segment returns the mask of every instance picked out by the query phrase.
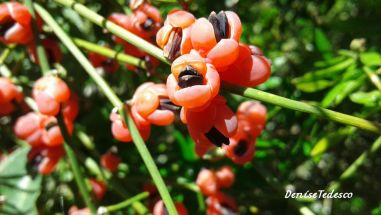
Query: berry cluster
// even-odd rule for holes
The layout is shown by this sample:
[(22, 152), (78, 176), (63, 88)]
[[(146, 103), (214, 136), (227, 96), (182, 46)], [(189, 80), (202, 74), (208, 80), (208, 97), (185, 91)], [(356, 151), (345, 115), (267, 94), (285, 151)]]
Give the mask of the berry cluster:
[[(35, 41), (33, 37), (32, 26), (32, 17), (27, 8), (23, 5), (19, 3), (15, 2), (0, 3), (0, 42), (7, 44), (21, 44), (27, 46), (27, 51), (29, 54), (31, 59), (33, 63), (39, 64), (36, 48)], [(37, 27), (40, 32), (42, 39), (41, 43), (45, 50), (48, 59), (46, 60), (51, 64), (62, 61), (62, 54), (59, 47), (58, 42), (53, 37), (42, 34), (42, 19), (39, 17), (37, 17)]]
[(234, 214), (238, 212), (238, 208), (235, 200), (231, 197), (225, 194), (220, 191), (221, 188), (227, 188), (231, 187), (235, 179), (235, 175), (230, 166), (224, 166), (219, 169), (215, 171), (208, 169), (202, 169), (197, 176), (196, 183), (202, 193), (209, 197), (206, 199), (207, 209), (207, 215), (213, 215)]
[[(151, 43), (155, 43), (154, 42), (153, 38), (162, 25), (162, 18), (158, 9), (149, 4), (148, 1), (142, 0), (130, 0), (130, 8), (132, 11), (132, 15), (127, 15), (120, 13), (114, 13), (109, 16), (108, 20), (122, 27), (130, 32)], [(115, 41), (113, 42), (123, 45), (125, 53), (142, 59), (142, 60), (146, 61), (148, 68), (146, 68), (152, 72), (159, 65), (159, 61), (155, 58), (120, 38), (114, 36), (111, 38)], [(127, 65), (128, 69), (133, 71), (137, 69), (131, 65)]]

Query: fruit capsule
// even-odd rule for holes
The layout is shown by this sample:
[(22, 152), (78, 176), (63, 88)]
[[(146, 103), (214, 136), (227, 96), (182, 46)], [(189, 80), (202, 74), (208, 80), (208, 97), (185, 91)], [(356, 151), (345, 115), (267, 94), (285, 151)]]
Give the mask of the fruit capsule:
[[(162, 200), (159, 200), (155, 205), (153, 209), (153, 215), (165, 215), (169, 214)], [(188, 211), (185, 206), (181, 203), (175, 203), (175, 206), (177, 211), (179, 215), (188, 215)]]
[(34, 147), (29, 151), (28, 156), (28, 165), (33, 169), (31, 170), (36, 171), (44, 175), (50, 174), (54, 169), (59, 160), (64, 154), (64, 150), (63, 150), (62, 146), (55, 147), (37, 146), (39, 147)]
[(190, 54), (183, 55), (175, 60), (172, 65), (171, 70), (172, 74), (168, 76), (167, 83), (167, 89), (169, 98), (174, 104), (188, 108), (196, 108), (201, 107), (207, 104), (218, 94), (220, 86), (220, 81), (218, 72), (215, 70), (214, 66), (210, 64), (206, 64), (205, 60), (195, 52), (192, 51)]
[(194, 23), (196, 19), (191, 13), (181, 10), (173, 10), (168, 14), (164, 25), (158, 32), (156, 38), (157, 45), (162, 48), (164, 52), (164, 56), (170, 61), (174, 60), (181, 55), (187, 54), (191, 51), (192, 47), (190, 36), (191, 29), (190, 26)]
[(252, 48), (252, 49), (248, 46), (240, 43), (239, 48), (239, 55), (237, 59), (227, 68), (220, 72), (221, 80), (234, 84), (247, 87), (253, 87), (258, 85), (264, 82), (269, 78), (271, 71), (271, 64), (269, 60), (262, 55), (260, 53), (257, 48)]
[[(112, 123), (111, 130), (113, 135), (116, 140), (123, 142), (130, 142), (132, 141), (132, 137), (127, 126), (124, 122), (121, 117), (117, 112), (117, 111), (116, 107), (111, 113), (110, 115), (110, 119)], [(144, 140), (147, 140), (150, 134), (150, 123), (139, 115), (133, 113), (137, 113), (137, 111), (135, 110), (131, 110), (131, 115), (136, 125), (136, 126)], [(130, 108), (133, 109), (134, 107)]]
[(16, 136), (20, 139), (22, 139), (29, 143), (32, 147), (40, 146), (43, 145), (42, 135), (42, 131), (41, 127), (42, 123), (42, 119), (40, 115), (36, 113), (32, 112), (29, 113), (18, 118), (15, 124), (14, 128), (14, 132)]
[(60, 105), (68, 101), (70, 97), (70, 90), (64, 81), (57, 77), (51, 76), (46, 76), (37, 80), (33, 88), (33, 97), (37, 104), (39, 111), (43, 114), (51, 116), (54, 116), (58, 114), (60, 110)]
[(156, 125), (163, 126), (171, 124), (175, 119), (175, 112), (179, 110), (180, 108), (171, 102), (168, 97), (166, 86), (163, 84), (156, 84), (149, 82), (144, 84), (140, 87), (138, 89), (134, 95), (133, 100), (133, 106), (135, 106), (134, 110), (136, 110), (138, 114), (144, 118), (151, 123)]
[(217, 178), (217, 180), (219, 187), (227, 188), (231, 186), (234, 182), (235, 178), (235, 175), (231, 167), (227, 166), (224, 166), (222, 167), (216, 171), (215, 170), (215, 174)]
[(7, 44), (13, 43), (22, 44), (26, 44), (32, 41), (33, 37), (31, 26), (31, 22), (32, 18), (27, 8), (21, 4), (16, 2), (9, 2), (0, 4), (0, 41)]
[(163, 21), (159, 10), (151, 5), (145, 2), (141, 3), (143, 4), (138, 5), (136, 4), (132, 7), (133, 13), (131, 16), (132, 21), (133, 25), (133, 33), (145, 39), (151, 38), (152, 37), (157, 33), (161, 26)]
[(221, 192), (217, 192), (215, 195), (211, 196), (206, 199), (207, 211), (207, 215), (218, 215), (233, 214), (237, 214), (238, 210), (237, 204), (233, 198)]
[(101, 201), (103, 198), (107, 190), (107, 187), (105, 183), (103, 182), (92, 178), (92, 179), (89, 180), (91, 187), (91, 189), (93, 193), (96, 200)]
[(261, 104), (260, 102), (250, 101), (245, 101), (239, 105), (237, 112), (237, 117), (239, 121), (239, 127), (244, 131), (249, 134), (254, 138), (258, 136), (262, 131), (265, 126), (266, 120), (266, 113), (267, 115), (266, 107)]
[(209, 196), (214, 195), (219, 190), (219, 186), (217, 177), (214, 172), (214, 171), (207, 169), (201, 169), (201, 170), (198, 175), (196, 181), (196, 183), (200, 190), (204, 195)]
[(224, 145), (223, 148), (225, 152), (225, 155), (235, 163), (237, 164), (241, 164), (241, 165), (251, 161), (252, 160), (255, 153), (255, 138), (252, 138), (252, 137), (241, 130), (238, 130), (236, 134), (231, 138), (230, 139), (230, 144), (228, 145)]
[[(56, 40), (52, 38), (47, 37), (42, 40), (41, 43), (44, 48), (47, 59), (49, 64), (53, 64), (61, 61), (63, 57), (62, 54), (62, 53)], [(29, 54), (32, 61), (33, 62), (37, 64), (39, 64), (39, 59), (38, 61), (36, 46), (34, 42), (33, 42), (28, 45), (27, 50)]]
[(118, 62), (115, 61), (115, 59), (105, 57), (105, 56), (97, 54), (98, 53), (89, 52), (88, 55), (88, 57), (90, 61), (95, 68), (101, 68), (106, 72), (108, 73), (112, 73), (116, 72), (119, 68), (119, 66)]
[(12, 82), (12, 81), (7, 78), (4, 78), (0, 77), (0, 116), (3, 116), (11, 114), (15, 109), (16, 104), (20, 104), (21, 103), (23, 99), (23, 95), (22, 94)]
[(196, 153), (200, 156), (204, 155), (211, 147), (216, 146), (220, 147), (223, 145), (229, 145), (229, 137), (231, 137), (235, 134), (237, 127), (237, 119), (235, 115), (226, 104), (226, 101), (223, 97), (219, 96), (212, 100), (210, 105), (200, 110), (188, 109), (184, 108), (184, 114), (186, 119), (187, 125), (188, 130), (192, 138), (195, 142), (196, 146)]
[(112, 152), (108, 152), (104, 154), (103, 154), (100, 159), (100, 162), (102, 166), (111, 172), (115, 172), (118, 168), (119, 164), (120, 164), (121, 160), (117, 155), (117, 154)]
[[(51, 147), (54, 146), (58, 146), (63, 144), (64, 139), (59, 126), (58, 127), (58, 122), (56, 118), (54, 117), (49, 117), (43, 116), (41, 127), (42, 133), (42, 139), (44, 144)], [(73, 128), (73, 122), (66, 119), (64, 119), (64, 122), (67, 130), (70, 135), (72, 134)]]

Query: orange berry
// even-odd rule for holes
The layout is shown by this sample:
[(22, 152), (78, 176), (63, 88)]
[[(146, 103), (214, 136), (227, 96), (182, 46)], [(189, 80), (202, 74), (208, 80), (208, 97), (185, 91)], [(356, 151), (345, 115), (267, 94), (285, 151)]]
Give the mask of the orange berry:
[(89, 180), (91, 187), (91, 189), (96, 199), (96, 200), (101, 201), (103, 198), (107, 190), (107, 187), (105, 183), (103, 182), (92, 178), (92, 179)]
[(217, 181), (218, 180), (215, 174), (212, 170), (206, 169), (202, 169), (199, 173), (196, 180), (196, 183), (200, 190), (204, 195), (210, 196), (216, 194), (219, 189), (219, 185)]
[(100, 162), (103, 167), (112, 172), (115, 172), (118, 168), (119, 165), (121, 161), (119, 157), (115, 153), (111, 152), (106, 152), (108, 153), (103, 154), (100, 159)]
[(235, 179), (235, 175), (231, 167), (227, 166), (224, 166), (222, 167), (216, 171), (215, 172), (216, 178), (217, 176), (217, 180), (219, 187), (221, 187), (227, 188), (233, 185)]

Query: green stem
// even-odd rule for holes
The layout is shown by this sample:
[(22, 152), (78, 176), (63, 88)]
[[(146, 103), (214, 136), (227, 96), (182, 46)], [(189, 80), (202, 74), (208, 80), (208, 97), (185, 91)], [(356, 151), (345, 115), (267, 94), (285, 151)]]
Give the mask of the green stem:
[(92, 43), (78, 38), (74, 38), (73, 41), (78, 47), (85, 49), (88, 51), (95, 53), (111, 58), (118, 60), (121, 63), (126, 63), (144, 69), (146, 69), (146, 65), (144, 61), (138, 58), (128, 55), (125, 54), (121, 52), (117, 52), (109, 48)]
[(279, 106), (303, 112), (317, 115), (328, 119), (337, 122), (344, 124), (353, 126), (376, 133), (381, 134), (381, 124), (353, 116), (334, 111), (305, 103), (289, 99), (269, 93), (261, 91), (256, 89), (239, 87), (231, 84), (223, 83), (223, 89), (232, 93), (243, 96), (249, 98), (254, 99), (273, 104)]
[(381, 91), (381, 83), (380, 79), (377, 74), (368, 67), (365, 67), (363, 68), (365, 72), (370, 80), (374, 85), (377, 89)]
[(161, 49), (141, 38), (128, 31), (116, 24), (107, 20), (107, 19), (93, 11), (89, 9), (85, 6), (72, 0), (54, 0), (57, 2), (67, 7), (70, 7), (76, 11), (80, 14), (99, 26), (104, 28), (108, 30), (112, 33), (130, 43), (134, 45), (138, 48), (150, 54), (156, 58), (164, 62), (169, 63), (164, 57)]
[(38, 28), (36, 20), (36, 14), (33, 7), (33, 0), (24, 0), (26, 6), (27, 6), (30, 13), (32, 17), (32, 24), (33, 36), (35, 41), (37, 56), (43, 74), (47, 74), (49, 71), (50, 70), (48, 60), (46, 56), (44, 47), (42, 46), (41, 41), (39, 37)]
[(149, 195), (149, 193), (147, 192), (143, 192), (141, 193), (136, 195), (124, 201), (117, 204), (112, 205), (104, 207), (106, 211), (107, 212), (109, 213), (118, 211), (123, 209), (131, 205), (136, 202), (144, 199), (148, 197)]
[[(251, 88), (244, 88), (228, 84), (223, 84), (224, 88), (229, 91), (250, 98), (277, 105), (283, 107), (303, 112), (310, 113), (338, 122), (345, 124), (350, 125), (381, 134), (381, 124), (372, 122), (359, 118), (326, 109), (317, 106), (309, 105), (305, 103), (293, 100)], [(142, 39), (113, 23), (108, 21), (103, 17), (87, 8), (87, 7), (72, 0), (54, 0), (57, 2), (65, 6), (73, 8), (77, 12), (94, 23), (106, 29), (112, 33), (120, 37), (162, 61), (169, 64), (169, 63), (163, 56), (162, 50)]]
[(133, 141), (149, 172), (168, 210), (169, 214), (174, 215), (178, 214), (164, 182), (155, 163), (136, 127), (132, 119), (129, 115), (122, 102), (116, 95), (112, 89), (96, 71), (95, 69), (83, 54), (56, 22), (53, 18), (47, 11), (37, 4), (35, 4), (35, 7), (40, 16), (42, 17), (46, 24), (50, 26), (56, 35), (68, 49), (82, 66), (114, 106), (119, 108), (121, 116), (128, 126), (130, 132), (132, 136)]
[(360, 166), (362, 166), (369, 156), (374, 154), (377, 150), (379, 150), (381, 146), (381, 136), (372, 144), (371, 148), (365, 151), (348, 167), (341, 175), (337, 181), (335, 181), (331, 182), (327, 189), (329, 191), (336, 190), (340, 188), (341, 184), (341, 182), (354, 176)]
[(15, 47), (14, 43), (13, 45), (11, 45), (7, 46), (1, 54), (0, 57), (0, 65), (3, 65), (5, 61), (11, 52)]

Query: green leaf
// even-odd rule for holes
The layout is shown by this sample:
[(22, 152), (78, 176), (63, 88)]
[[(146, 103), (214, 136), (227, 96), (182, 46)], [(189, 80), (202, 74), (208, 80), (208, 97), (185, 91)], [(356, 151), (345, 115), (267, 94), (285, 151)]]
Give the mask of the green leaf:
[(381, 54), (380, 54), (376, 52), (365, 52), (360, 54), (360, 59), (363, 64), (369, 66), (381, 66)]
[(373, 90), (375, 91), (367, 92), (359, 92), (355, 93), (350, 96), (351, 101), (355, 103), (361, 104), (368, 107), (372, 107), (381, 104), (381, 92), (377, 90)]
[(0, 209), (0, 214), (13, 214), (34, 215), (38, 214), (35, 203), (40, 193), (41, 175), (36, 175), (34, 176), (28, 175), (26, 165), (27, 167), (27, 155), (31, 147), (27, 146), (18, 149), (11, 154), (4, 161), (0, 162), (0, 195), (5, 195), (5, 202)]
[(325, 60), (326, 59), (330, 59), (333, 57), (332, 52), (332, 46), (330, 42), (324, 32), (320, 29), (315, 29), (315, 43), (317, 48), (322, 54)]
[(354, 128), (352, 127), (345, 127), (345, 128), (338, 129), (340, 130), (328, 134), (319, 140), (317, 142), (310, 152), (310, 156), (313, 157), (317, 156), (323, 153), (330, 147), (340, 142), (341, 141), (350, 134), (354, 132)]
[(318, 81), (313, 81), (298, 83), (296, 84), (296, 88), (302, 91), (310, 93), (316, 92), (324, 89), (332, 85), (333, 83), (333, 81), (323, 80), (316, 80)]
[(175, 138), (178, 142), (181, 150), (181, 153), (184, 159), (188, 161), (194, 161), (198, 158), (197, 157), (194, 151), (194, 145), (193, 141), (187, 141), (187, 137), (186, 139), (183, 134), (177, 130), (176, 129), (173, 133), (173, 134)]
[(281, 85), (282, 81), (283, 80), (279, 77), (275, 76), (271, 77), (270, 77), (267, 81), (262, 84), (258, 86), (258, 89), (263, 90), (267, 90), (277, 88)]

